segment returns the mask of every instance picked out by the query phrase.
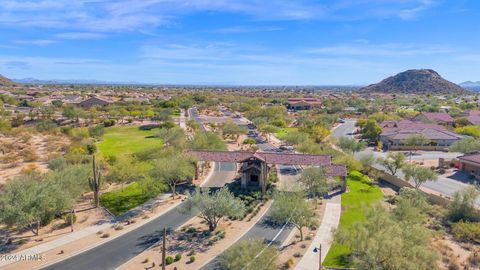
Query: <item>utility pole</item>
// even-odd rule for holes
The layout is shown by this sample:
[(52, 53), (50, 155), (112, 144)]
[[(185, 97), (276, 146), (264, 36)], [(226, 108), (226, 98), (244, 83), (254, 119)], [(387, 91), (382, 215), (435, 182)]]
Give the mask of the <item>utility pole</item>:
[(163, 234), (163, 238), (162, 255), (162, 270), (165, 270), (166, 264), (166, 227), (164, 227)]

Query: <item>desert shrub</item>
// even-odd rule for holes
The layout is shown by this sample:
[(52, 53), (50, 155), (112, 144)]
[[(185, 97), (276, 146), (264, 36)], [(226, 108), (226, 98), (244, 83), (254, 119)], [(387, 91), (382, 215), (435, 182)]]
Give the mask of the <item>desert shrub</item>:
[(195, 262), (196, 257), (195, 256), (191, 256), (189, 259), (190, 264), (191, 263)]
[(476, 221), (480, 221), (480, 216), (476, 209), (475, 203), (480, 194), (480, 193), (476, 188), (472, 186), (465, 189), (461, 191), (454, 193), (453, 200), (448, 207), (447, 216), (448, 219), (453, 222), (456, 222), (461, 220), (474, 222)]
[(452, 225), (452, 231), (456, 238), (463, 241), (470, 241), (480, 243), (480, 222), (467, 222), (461, 221)]
[(39, 158), (36, 152), (33, 148), (29, 147), (24, 149), (20, 152), (20, 154), (25, 162), (33, 162), (37, 160)]
[(285, 268), (290, 269), (292, 269), (294, 264), (294, 261), (291, 257), (290, 260), (289, 258), (285, 264)]
[(95, 125), (97, 126), (89, 127), (88, 132), (90, 137), (99, 138), (103, 136), (105, 132), (104, 127), (103, 125)]
[(115, 125), (116, 123), (114, 119), (108, 119), (104, 121), (103, 124), (105, 127), (110, 127)]
[(103, 234), (102, 234), (101, 238), (106, 238), (110, 237), (110, 234), (109, 233), (105, 233)]
[(35, 127), (38, 132), (52, 132), (56, 131), (57, 127), (58, 127), (56, 123), (55, 123), (51, 120), (45, 120), (38, 123), (37, 123)]
[(68, 213), (63, 216), (63, 220), (65, 221), (65, 224), (69, 226), (76, 223), (77, 219), (77, 216), (73, 213)]
[(167, 256), (165, 259), (166, 265), (169, 265), (173, 263), (174, 262), (174, 258), (171, 256)]
[(48, 161), (48, 168), (52, 170), (61, 170), (67, 167), (67, 162), (65, 158), (61, 157), (60, 157)]
[(182, 257), (182, 255), (183, 254), (179, 253), (175, 255), (175, 261), (180, 261)]

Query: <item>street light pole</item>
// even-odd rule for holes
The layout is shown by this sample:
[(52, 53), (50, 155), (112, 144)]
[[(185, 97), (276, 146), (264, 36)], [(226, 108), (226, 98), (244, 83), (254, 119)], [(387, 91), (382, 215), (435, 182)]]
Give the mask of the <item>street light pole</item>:
[(319, 248), (319, 270), (322, 270), (322, 251), (321, 253), (322, 247), (320, 243)]
[(318, 252), (319, 256), (319, 262), (318, 269), (321, 270), (323, 269), (322, 264), (322, 259), (321, 244), (320, 244), (318, 248), (316, 246), (313, 251), (314, 253)]

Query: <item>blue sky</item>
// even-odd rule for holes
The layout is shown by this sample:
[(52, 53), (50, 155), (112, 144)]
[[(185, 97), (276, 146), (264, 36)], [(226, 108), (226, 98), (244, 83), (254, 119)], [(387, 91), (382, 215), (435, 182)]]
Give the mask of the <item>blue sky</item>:
[(411, 68), (432, 68), (451, 81), (459, 83), (468, 80), (480, 80), (480, 0), (330, 0), (320, 1), (298, 0), (81, 0), (40, 0), (34, 1), (0, 0), (0, 74), (13, 78), (62, 79), (79, 79), (123, 82), (130, 81), (149, 83), (216, 84), (325, 85), (369, 84), (388, 76)]

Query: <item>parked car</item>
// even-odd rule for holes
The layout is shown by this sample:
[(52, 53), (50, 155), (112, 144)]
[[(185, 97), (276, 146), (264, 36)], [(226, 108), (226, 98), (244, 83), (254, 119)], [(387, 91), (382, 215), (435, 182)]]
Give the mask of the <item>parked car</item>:
[(282, 150), (293, 151), (294, 149), (294, 147), (290, 145), (281, 144), (279, 148)]

